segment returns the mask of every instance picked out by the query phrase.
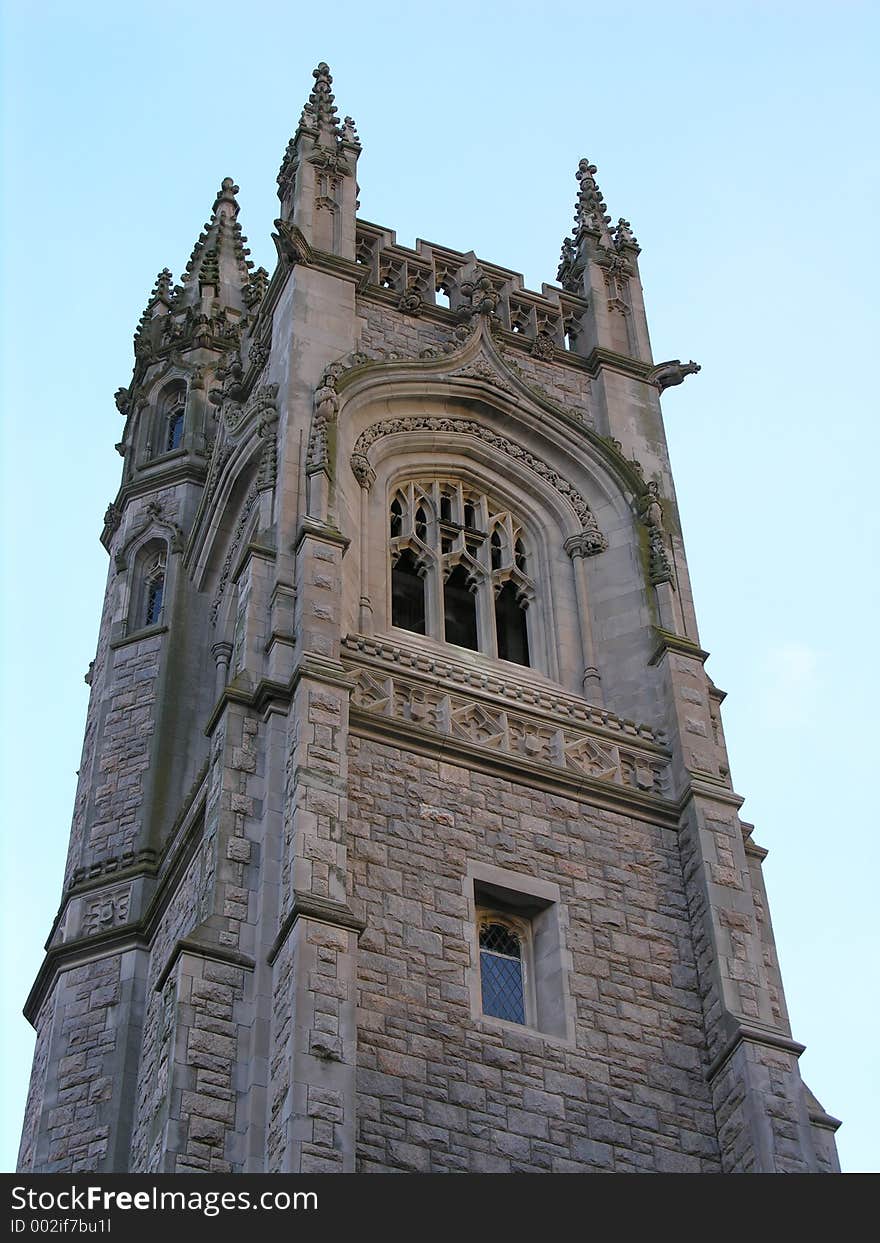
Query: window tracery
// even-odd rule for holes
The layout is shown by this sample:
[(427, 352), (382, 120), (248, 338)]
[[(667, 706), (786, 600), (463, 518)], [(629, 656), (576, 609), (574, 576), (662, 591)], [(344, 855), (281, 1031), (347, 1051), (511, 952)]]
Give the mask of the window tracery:
[(391, 564), (391, 625), (526, 666), (530, 664), (528, 608), (535, 598), (527, 533), (515, 513), (487, 492), (456, 479), (436, 478), (405, 481), (394, 488), (389, 507), (389, 533)]

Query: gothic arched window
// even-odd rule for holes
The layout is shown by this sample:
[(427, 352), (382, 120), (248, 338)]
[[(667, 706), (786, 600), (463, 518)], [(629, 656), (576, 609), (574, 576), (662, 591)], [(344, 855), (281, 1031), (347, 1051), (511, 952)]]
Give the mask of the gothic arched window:
[(159, 426), (158, 453), (170, 452), (180, 447), (182, 443), (185, 422), (186, 386), (182, 380), (174, 381), (163, 390), (159, 406)]
[(141, 624), (145, 627), (157, 625), (162, 621), (165, 589), (166, 565), (164, 549), (154, 553), (147, 564), (143, 582), (143, 602)]
[(391, 558), (391, 623), (395, 626), (522, 665), (530, 665), (527, 610), (536, 593), (528, 571), (527, 538), (517, 517), (492, 495), (455, 479), (418, 479), (396, 485), (388, 508)]

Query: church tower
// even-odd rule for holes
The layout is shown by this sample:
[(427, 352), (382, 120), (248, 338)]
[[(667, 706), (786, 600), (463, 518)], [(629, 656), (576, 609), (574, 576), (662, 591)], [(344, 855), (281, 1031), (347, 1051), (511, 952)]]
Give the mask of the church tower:
[(557, 284), (530, 291), (516, 271), (434, 244), (398, 245), (392, 231), (357, 218), (358, 137), (352, 118), (339, 119), (327, 65), (321, 64), (278, 176), (277, 265), (272, 275), (249, 262), (233, 180), (224, 179), (179, 285), (162, 270), (136, 330), (133, 380), (117, 392), (123, 477), (100, 534), (110, 560), (62, 900), (25, 1012), (38, 1033), (20, 1154), (23, 1171), (835, 1172), (837, 1124), (800, 1081), (756, 845), (729, 775), (717, 688), (704, 670), (659, 400), (698, 366), (652, 360), (639, 275), (639, 248), (626, 220), (612, 225), (591, 163), (580, 161), (574, 231), (564, 240)]

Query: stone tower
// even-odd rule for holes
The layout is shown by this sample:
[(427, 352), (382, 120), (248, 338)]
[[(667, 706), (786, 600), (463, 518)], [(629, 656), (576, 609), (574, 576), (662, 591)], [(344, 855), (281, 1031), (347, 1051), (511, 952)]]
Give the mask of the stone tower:
[(323, 63), (281, 166), (274, 275), (250, 264), (232, 180), (224, 180), (179, 285), (163, 269), (136, 330), (133, 381), (120, 391), (122, 480), (100, 535), (110, 561), (61, 906), (26, 1011), (38, 1034), (19, 1163), (32, 1171), (836, 1171), (836, 1124), (800, 1080), (755, 841), (729, 777), (717, 689), (704, 670), (660, 409), (660, 393), (699, 368), (651, 358), (634, 237), (625, 219), (612, 226), (591, 164), (580, 161), (574, 233), (564, 241), (557, 283), (530, 292), (516, 272), (438, 245), (399, 246), (392, 231), (356, 218), (359, 140), (351, 118), (340, 120)]

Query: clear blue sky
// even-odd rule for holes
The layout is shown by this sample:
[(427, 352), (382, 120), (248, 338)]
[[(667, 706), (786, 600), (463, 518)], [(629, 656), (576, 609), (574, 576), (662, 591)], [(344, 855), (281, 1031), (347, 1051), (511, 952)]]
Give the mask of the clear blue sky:
[(613, 217), (628, 217), (643, 248), (642, 266), (655, 358), (696, 358), (704, 369), (663, 400), (702, 636), (714, 680), (730, 694), (723, 710), (735, 784), (758, 841), (771, 849), (765, 871), (795, 1037), (807, 1044), (801, 1071), (826, 1108), (846, 1121), (837, 1138), (845, 1170), (880, 1170), (878, 1066), (877, 801), (878, 430), (877, 101), (878, 6), (873, 3), (553, 3), (542, 17), (536, 4), (249, 3), (68, 3), (7, 0), (3, 21), (3, 674), (2, 1041), (2, 1170), (13, 1168), (30, 1063), (30, 1030), (19, 1014), (57, 906), (87, 699), (82, 677), (93, 655), (107, 563), (97, 532), (118, 483), (121, 422), (111, 395), (131, 376), (131, 337), (157, 271), (166, 264), (179, 275), (224, 175), (235, 177), (254, 259), (272, 270), (276, 172), (321, 58), (331, 63), (340, 112), (355, 116), (362, 141), (360, 212), (411, 245), (417, 235), (523, 271), (530, 287), (554, 280), (560, 242), (571, 222), (578, 157), (590, 156)]

